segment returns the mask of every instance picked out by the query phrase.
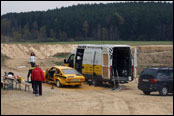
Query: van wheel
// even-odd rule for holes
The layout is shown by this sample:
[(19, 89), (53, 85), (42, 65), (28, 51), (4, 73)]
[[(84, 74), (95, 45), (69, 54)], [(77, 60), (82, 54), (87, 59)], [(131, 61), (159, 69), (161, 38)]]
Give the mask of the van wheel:
[(162, 96), (166, 96), (168, 93), (168, 88), (166, 87), (162, 87), (159, 92), (160, 95)]
[(60, 88), (62, 86), (59, 80), (56, 81), (56, 86)]
[(149, 91), (144, 91), (142, 92), (146, 95), (150, 95), (151, 92)]

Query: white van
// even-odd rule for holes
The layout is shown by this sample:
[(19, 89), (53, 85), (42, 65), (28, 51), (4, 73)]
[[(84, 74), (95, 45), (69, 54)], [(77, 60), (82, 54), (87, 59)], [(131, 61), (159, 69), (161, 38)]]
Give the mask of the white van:
[(99, 82), (106, 81), (110, 83), (113, 83), (114, 81), (122, 83), (126, 83), (133, 80), (133, 65), (132, 61), (133, 61), (131, 53), (131, 49), (129, 45), (99, 45), (85, 44), (81, 44), (83, 45), (78, 45), (78, 46), (72, 53), (69, 57), (67, 61), (65, 58), (64, 62), (65, 66), (73, 67), (74, 68), (85, 76), (86, 80), (88, 81), (90, 80), (95, 85)]

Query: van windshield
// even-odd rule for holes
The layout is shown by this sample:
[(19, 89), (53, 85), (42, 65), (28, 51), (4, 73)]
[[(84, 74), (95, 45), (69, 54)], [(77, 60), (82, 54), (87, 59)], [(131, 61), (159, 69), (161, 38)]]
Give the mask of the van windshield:
[(62, 69), (63, 73), (66, 74), (79, 74), (79, 72), (75, 71), (77, 70), (69, 69)]

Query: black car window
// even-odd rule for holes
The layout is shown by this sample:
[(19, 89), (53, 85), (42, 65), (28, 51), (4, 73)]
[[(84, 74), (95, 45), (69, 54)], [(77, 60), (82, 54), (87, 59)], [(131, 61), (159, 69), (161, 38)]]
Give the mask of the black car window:
[(169, 70), (169, 74), (170, 78), (174, 79), (173, 78), (173, 70)]
[(165, 79), (169, 78), (170, 74), (169, 75), (169, 70), (159, 70), (157, 74), (157, 77), (160, 79)]
[(140, 77), (145, 78), (155, 78), (155, 77), (157, 70), (155, 69), (144, 69), (140, 75)]
[(169, 76), (168, 70), (159, 70), (157, 74), (157, 76)]

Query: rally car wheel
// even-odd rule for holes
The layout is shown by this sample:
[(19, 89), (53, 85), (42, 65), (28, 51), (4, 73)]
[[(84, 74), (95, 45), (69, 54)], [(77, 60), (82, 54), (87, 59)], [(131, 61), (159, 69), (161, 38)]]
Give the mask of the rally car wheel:
[(56, 81), (56, 86), (59, 87), (61, 87), (62, 86), (59, 80)]

